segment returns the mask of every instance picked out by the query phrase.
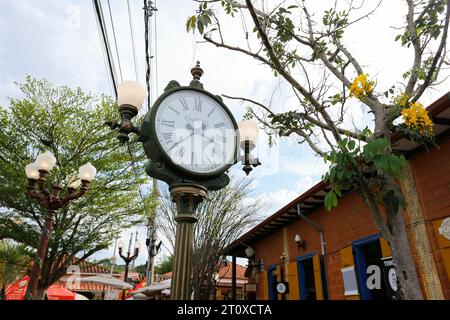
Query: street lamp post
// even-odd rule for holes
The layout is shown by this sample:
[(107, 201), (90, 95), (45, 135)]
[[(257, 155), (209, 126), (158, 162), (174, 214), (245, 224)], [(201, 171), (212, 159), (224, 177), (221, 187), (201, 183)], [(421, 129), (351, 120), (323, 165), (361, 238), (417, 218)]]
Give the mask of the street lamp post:
[[(133, 234), (132, 234), (130, 238), (127, 254), (123, 256), (123, 251), (124, 245), (123, 241), (120, 241), (118, 246), (119, 252), (119, 256), (124, 260), (125, 264), (125, 266), (124, 281), (127, 282), (129, 264), (138, 257), (139, 252), (140, 248), (140, 243), (136, 240), (134, 248), (134, 252), (135, 253), (131, 254), (131, 249)], [(123, 289), (122, 294), (122, 300), (125, 300), (125, 289)]]
[(153, 226), (151, 226), (149, 232), (149, 236), (146, 240), (146, 244), (148, 252), (148, 257), (146, 269), (146, 282), (147, 286), (152, 285), (153, 281), (154, 257), (159, 253), (162, 243), (160, 240), (158, 244), (155, 243), (159, 240), (158, 239), (156, 233)]
[[(193, 79), (188, 86), (182, 86), (175, 80), (170, 81), (162, 94), (147, 113), (140, 128), (133, 125), (132, 118), (136, 116), (141, 108), (147, 94), (144, 88), (137, 83), (126, 81), (118, 87), (118, 105), (121, 118), (120, 122), (113, 121), (107, 122), (112, 130), (119, 129), (119, 140), (123, 143), (128, 141), (131, 133), (137, 134), (149, 159), (145, 169), (147, 174), (153, 178), (168, 183), (172, 200), (176, 203), (178, 213), (175, 218), (177, 225), (174, 253), (174, 266), (171, 289), (171, 300), (189, 300), (191, 288), (190, 284), (194, 229), (197, 220), (196, 213), (197, 207), (207, 196), (208, 191), (220, 190), (229, 184), (228, 169), (239, 161), (243, 164), (243, 170), (248, 175), (261, 162), (250, 153), (255, 148), (258, 132), (258, 124), (251, 120), (242, 121), (238, 126), (231, 112), (220, 97), (205, 90), (200, 79), (204, 72), (199, 62), (191, 70)], [(239, 146), (245, 153), (240, 156)]]
[[(28, 164), (25, 168), (28, 183), (27, 192), (30, 197), (38, 201), (41, 207), (46, 209), (45, 219), (40, 240), (27, 289), (26, 299), (36, 299), (36, 291), (39, 279), (41, 275), (43, 261), (47, 251), (50, 234), (52, 230), (56, 212), (70, 202), (81, 197), (88, 190), (88, 185), (96, 173), (96, 169), (89, 162), (79, 168), (79, 173), (80, 179), (70, 183), (67, 188), (67, 192), (65, 196), (61, 196), (62, 187), (59, 182), (51, 188), (51, 191), (45, 187), (46, 177), (49, 173), (56, 163), (56, 158), (49, 151), (39, 154), (35, 162)], [(75, 190), (79, 188), (79, 192)]]

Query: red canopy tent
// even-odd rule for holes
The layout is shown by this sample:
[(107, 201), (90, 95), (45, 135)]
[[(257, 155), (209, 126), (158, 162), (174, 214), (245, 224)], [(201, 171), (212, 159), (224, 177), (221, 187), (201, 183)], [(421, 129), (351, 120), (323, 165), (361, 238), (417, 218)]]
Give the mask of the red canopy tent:
[[(130, 294), (130, 293), (142, 288), (146, 286), (146, 280), (145, 277), (142, 281), (137, 284), (134, 288), (130, 290), (126, 290), (125, 300), (126, 299), (133, 297)], [(122, 292), (120, 292), (119, 296), (119, 300), (123, 299), (122, 298)]]
[[(15, 283), (7, 287), (6, 292), (6, 300), (24, 300), (29, 279), (29, 275), (24, 277)], [(51, 285), (47, 290), (47, 294), (48, 300), (75, 300), (75, 293), (59, 285)]]

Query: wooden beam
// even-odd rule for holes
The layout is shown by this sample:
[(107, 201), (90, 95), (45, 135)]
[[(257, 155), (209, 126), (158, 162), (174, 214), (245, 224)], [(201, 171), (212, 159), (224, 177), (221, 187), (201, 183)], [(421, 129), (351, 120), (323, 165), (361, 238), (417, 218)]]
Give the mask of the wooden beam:
[(433, 123), (440, 125), (443, 125), (450, 126), (450, 119), (446, 118), (438, 117), (433, 117), (432, 119)]

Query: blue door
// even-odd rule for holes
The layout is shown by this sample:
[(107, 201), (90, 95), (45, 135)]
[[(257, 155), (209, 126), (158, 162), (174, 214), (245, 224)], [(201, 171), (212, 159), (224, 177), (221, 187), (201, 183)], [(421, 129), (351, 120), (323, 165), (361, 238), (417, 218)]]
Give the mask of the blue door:
[(314, 279), (313, 261), (313, 257), (315, 253), (311, 253), (297, 258), (298, 268), (298, 272), (300, 296), (300, 300), (316, 300), (315, 284)]
[(277, 281), (276, 274), (276, 265), (274, 265), (270, 267), (269, 268), (267, 272), (268, 272), (268, 281), (269, 295), (269, 299), (272, 300), (277, 300), (277, 295), (275, 286)]
[(360, 293), (361, 300), (372, 300), (372, 295), (370, 291), (367, 286), (367, 275), (366, 271), (367, 269), (367, 265), (363, 250), (363, 248), (373, 245), (379, 244), (380, 235), (379, 234), (371, 236), (352, 242), (352, 246), (355, 260), (355, 267), (358, 281), (358, 285)]

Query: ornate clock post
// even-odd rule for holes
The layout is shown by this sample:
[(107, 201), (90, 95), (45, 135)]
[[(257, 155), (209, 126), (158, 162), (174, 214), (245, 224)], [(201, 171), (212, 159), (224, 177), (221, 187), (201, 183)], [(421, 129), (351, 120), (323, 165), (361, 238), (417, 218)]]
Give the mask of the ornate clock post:
[(175, 184), (170, 187), (170, 192), (173, 200), (176, 204), (178, 209), (178, 213), (175, 219), (177, 223), (177, 228), (176, 235), (171, 288), (171, 300), (186, 300), (190, 299), (190, 279), (192, 263), (194, 226), (197, 221), (195, 213), (198, 205), (207, 195), (207, 190), (200, 185), (186, 184)]
[[(172, 199), (177, 205), (178, 214), (175, 218), (177, 225), (171, 292), (171, 300), (190, 300), (191, 285), (190, 287), (194, 229), (197, 218), (195, 214), (198, 204), (206, 198), (208, 190), (219, 190), (227, 185), (230, 181), (226, 171), (240, 159), (244, 165), (244, 171), (248, 174), (253, 166), (260, 165), (258, 159), (251, 156), (250, 152), (255, 143), (257, 127), (256, 123), (249, 126), (248, 119), (244, 124), (243, 132), (240, 139), (239, 128), (233, 116), (220, 97), (203, 89), (203, 84), (199, 81), (203, 72), (198, 62), (191, 72), (193, 79), (188, 86), (182, 86), (175, 80), (170, 81), (163, 93), (155, 102), (150, 111), (146, 114), (140, 130), (131, 123), (131, 118), (136, 115), (145, 98), (140, 85), (127, 83), (123, 87), (119, 87), (119, 109), (122, 119), (121, 123), (109, 122), (111, 129), (119, 128), (119, 140), (125, 143), (128, 139), (128, 133), (137, 133), (149, 160), (146, 166), (146, 171), (149, 176), (164, 181), (168, 184)], [(242, 158), (239, 153), (240, 147), (246, 152)]]

